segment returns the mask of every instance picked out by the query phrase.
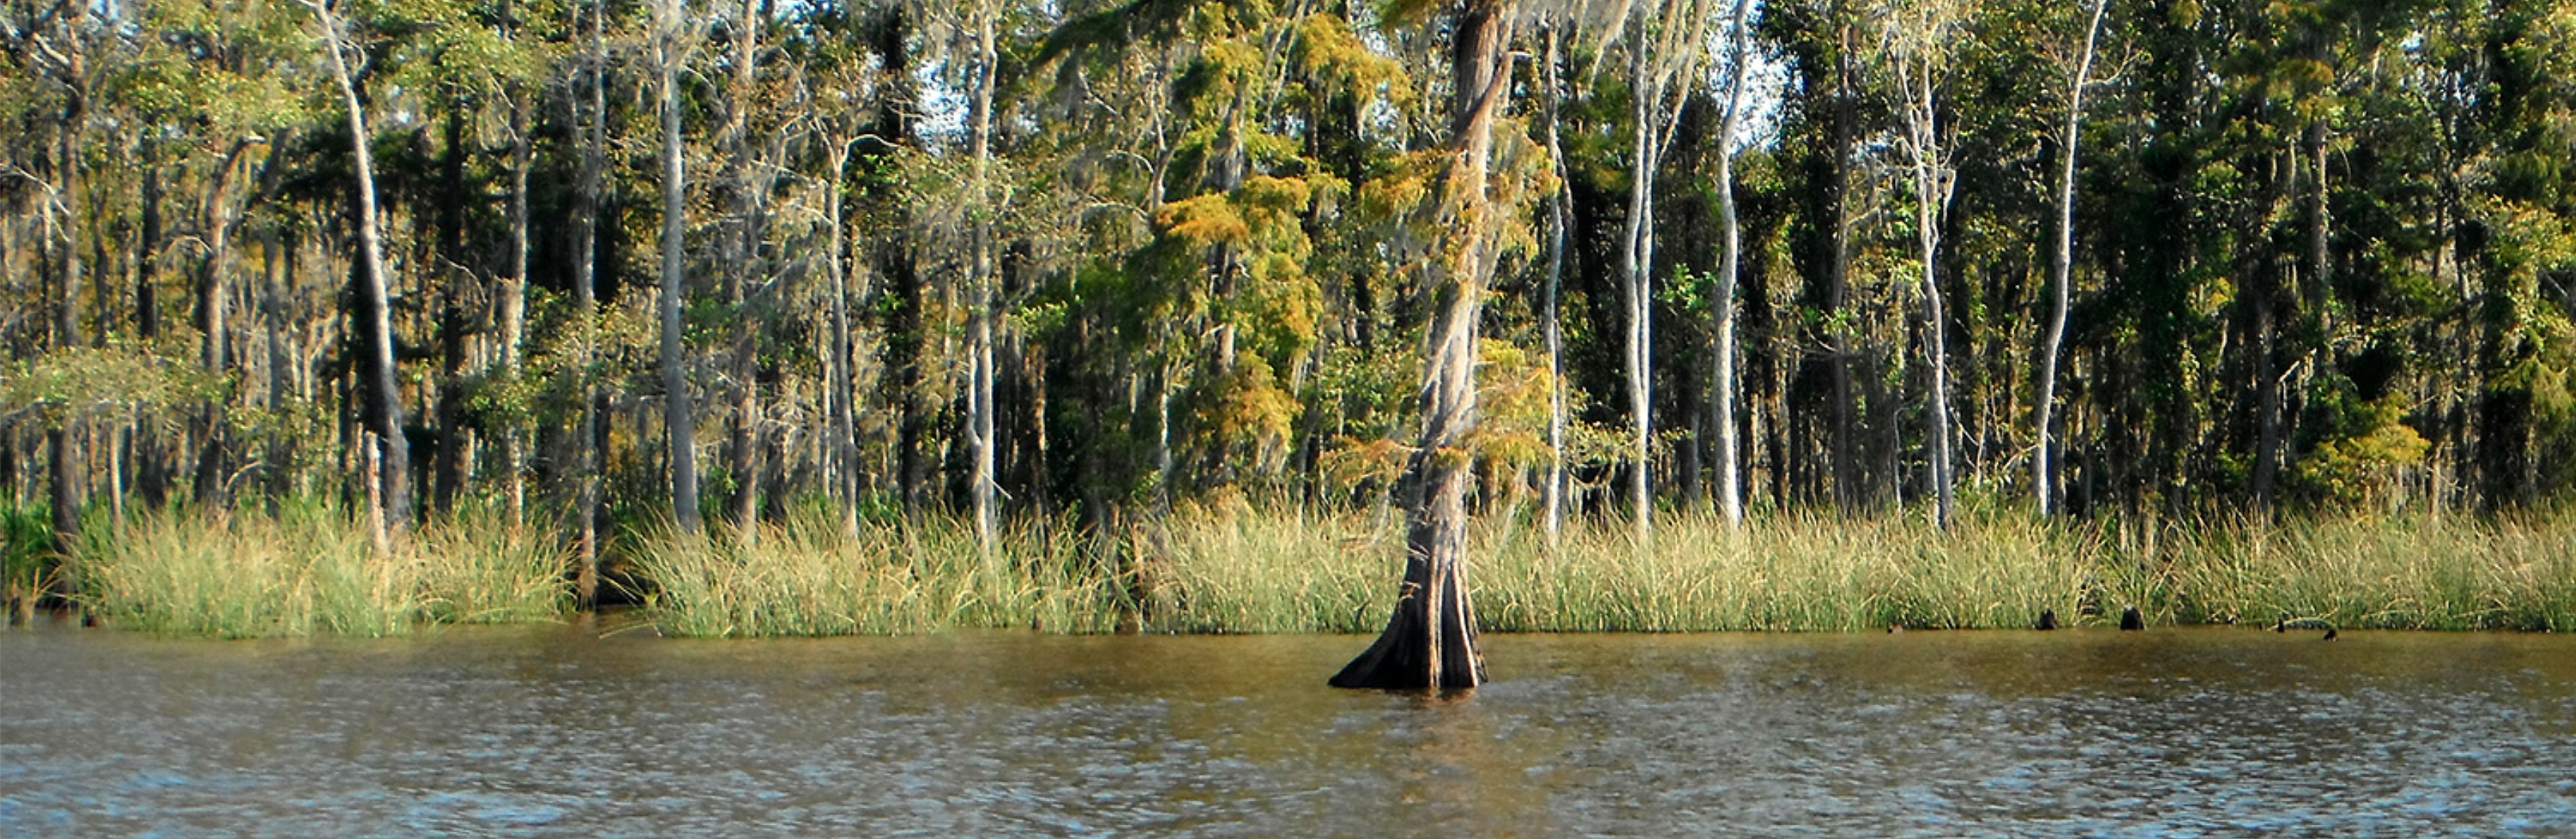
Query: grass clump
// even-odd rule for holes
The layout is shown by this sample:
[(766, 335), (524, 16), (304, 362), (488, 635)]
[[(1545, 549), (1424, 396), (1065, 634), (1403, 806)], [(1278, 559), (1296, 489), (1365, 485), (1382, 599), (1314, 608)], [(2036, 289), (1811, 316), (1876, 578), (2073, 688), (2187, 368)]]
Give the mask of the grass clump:
[(800, 512), (756, 529), (686, 534), (663, 530), (639, 540), (633, 558), (637, 576), (648, 581), (647, 610), (664, 633), (693, 637), (920, 633), (963, 628), (1025, 627), (1077, 633), (1135, 630), (1188, 633), (1362, 631), (1385, 619), (1384, 597), (1401, 565), (1400, 530), (1353, 516), (1259, 513), (1238, 504), (1191, 507), (1182, 514), (1101, 534), (1064, 526), (1009, 528), (989, 554), (979, 549), (971, 523), (950, 518), (863, 525), (854, 530), (833, 515)]
[(1569, 528), (1552, 550), (1535, 530), (1507, 535), (1488, 529), (1476, 593), (1481, 618), (1495, 631), (1847, 631), (1897, 625), (1948, 628), (2029, 626), (2045, 608), (2073, 616), (2085, 590), (2080, 536), (2018, 519), (1969, 520), (1948, 533), (1913, 519), (1848, 520), (1798, 513), (1764, 518), (1738, 530), (1711, 516), (1666, 518), (1642, 546), (1623, 528)]
[(469, 514), (420, 526), (385, 556), (376, 552), (358, 518), (329, 505), (289, 505), (274, 515), (192, 510), (147, 513), (95, 540), (66, 563), (82, 604), (112, 624), (150, 631), (238, 638), (322, 633), (379, 636), (406, 634), (425, 622), (544, 620), (558, 615), (569, 602), (560, 550), (487, 514)]
[(900, 634), (958, 628), (1028, 626), (1075, 631), (1106, 631), (1114, 611), (1099, 600), (1111, 594), (1100, 571), (1088, 567), (1069, 541), (1032, 528), (1013, 528), (990, 555), (978, 549), (971, 523), (940, 517), (909, 526), (869, 524), (853, 531), (836, 518), (817, 512), (798, 512), (782, 523), (720, 533), (681, 533), (665, 528), (638, 539), (632, 558), (636, 574), (651, 586), (644, 599), (658, 626), (667, 633), (695, 637), (876, 634)]
[(2568, 631), (2576, 628), (2576, 519), (2560, 516), (2508, 516), (2496, 519), (2349, 516), (2282, 522), (2246, 521), (2182, 528), (2145, 565), (2170, 569), (2175, 619), (2190, 622), (2320, 621), (2346, 627), (2395, 629)]

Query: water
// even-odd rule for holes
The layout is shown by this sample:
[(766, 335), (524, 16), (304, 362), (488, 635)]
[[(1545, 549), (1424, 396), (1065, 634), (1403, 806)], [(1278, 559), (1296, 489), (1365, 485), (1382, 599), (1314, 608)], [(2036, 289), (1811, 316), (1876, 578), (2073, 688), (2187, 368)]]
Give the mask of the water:
[(214, 642), (62, 628), (0, 632), (0, 836), (1928, 836), (2576, 836), (2576, 637), (2345, 632), (2341, 641), (2232, 629), (1875, 635), (1489, 637), (1489, 664), (1501, 681), (1462, 699), (1329, 690), (1322, 679), (1367, 641), (1363, 637), (1058, 637), (1005, 633), (920, 638), (701, 642), (542, 627), (448, 630), (417, 639)]

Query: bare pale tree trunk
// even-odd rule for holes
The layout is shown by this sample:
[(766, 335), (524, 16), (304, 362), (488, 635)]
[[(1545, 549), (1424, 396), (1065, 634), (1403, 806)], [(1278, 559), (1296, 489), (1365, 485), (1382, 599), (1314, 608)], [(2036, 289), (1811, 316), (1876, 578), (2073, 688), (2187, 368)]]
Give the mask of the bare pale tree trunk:
[(1450, 182), (1462, 191), (1445, 199), (1456, 214), (1450, 253), (1432, 263), (1431, 319), (1425, 339), (1426, 369), (1422, 390), (1423, 430), (1408, 464), (1405, 488), (1408, 497), (1406, 573), (1394, 611), (1377, 641), (1330, 680), (1336, 687), (1398, 689), (1470, 689), (1485, 681), (1483, 662), (1475, 644), (1475, 620), (1466, 577), (1466, 491), (1473, 476), (1472, 453), (1462, 447), (1476, 422), (1475, 337), (1484, 285), (1494, 267), (1496, 218), (1507, 209), (1492, 206), (1488, 191), (1493, 126), (1505, 109), (1511, 64), (1508, 0), (1472, 0), (1459, 8), (1450, 51), (1454, 81), (1453, 142), (1457, 152)]
[(2074, 75), (2069, 82), (2068, 105), (2061, 135), (2062, 148), (2055, 209), (2057, 221), (2050, 266), (2053, 301), (2052, 314), (2043, 347), (2035, 425), (2037, 441), (2033, 457), (2033, 479), (2039, 514), (2044, 518), (2056, 510), (2057, 487), (2052, 433), (2057, 374), (2071, 301), (2072, 230), (2076, 164), (2084, 90), (2089, 82), (2090, 71), (2106, 0), (2093, 0), (2084, 42)]
[(1910, 161), (1915, 192), (1915, 220), (1920, 270), (1920, 289), (1924, 302), (1924, 349), (1928, 370), (1927, 422), (1928, 474), (1935, 498), (1934, 519), (1939, 526), (1948, 527), (1954, 511), (1953, 437), (1946, 357), (1946, 317), (1937, 277), (1939, 231), (1955, 177), (1937, 122), (1936, 75), (1941, 71), (1956, 15), (1946, 0), (1919, 0), (1907, 13), (1890, 21), (1896, 75), (1902, 97), (1906, 152)]
[(1737, 0), (1731, 20), (1730, 75), (1724, 114), (1718, 132), (1717, 175), (1722, 248), (1717, 285), (1714, 295), (1715, 372), (1710, 401), (1714, 409), (1718, 441), (1718, 504), (1729, 525), (1740, 525), (1743, 520), (1736, 357), (1736, 298), (1741, 261), (1741, 238), (1732, 166), (1734, 137), (1740, 123), (1750, 52), (1748, 18), (1752, 0)]
[(698, 479), (695, 458), (695, 419), (689, 388), (680, 309), (684, 290), (684, 239), (686, 228), (683, 149), (678, 88), (679, 66), (684, 56), (681, 27), (687, 25), (685, 0), (664, 0), (656, 7), (659, 51), (662, 177), (661, 286), (657, 303), (660, 324), (659, 357), (665, 391), (665, 426), (674, 522), (683, 532), (694, 533), (701, 528)]
[(1569, 169), (1564, 165), (1564, 151), (1559, 137), (1557, 109), (1560, 92), (1558, 73), (1560, 32), (1554, 24), (1542, 36), (1544, 51), (1541, 61), (1545, 113), (1542, 117), (1550, 163), (1560, 186), (1549, 200), (1548, 264), (1542, 316), (1550, 375), (1550, 409), (1547, 433), (1551, 456), (1542, 496), (1544, 529), (1552, 547), (1560, 537), (1564, 519), (1564, 495), (1567, 479), (1565, 440), (1569, 409), (1565, 381), (1559, 303), (1567, 225), (1571, 222)]
[(1626, 357), (1631, 413), (1631, 453), (1634, 463), (1630, 474), (1634, 534), (1641, 542), (1649, 536), (1654, 508), (1650, 476), (1652, 429), (1652, 381), (1651, 346), (1653, 213), (1654, 172), (1660, 157), (1655, 128), (1656, 108), (1663, 96), (1659, 78), (1649, 79), (1648, 61), (1647, 13), (1641, 3), (1635, 5), (1630, 55), (1631, 116), (1634, 133), (1631, 158), (1631, 190), (1622, 256), (1622, 268), (1628, 320)]
[(320, 25), (333, 76), (342, 97), (352, 138), (358, 200), (357, 217), (364, 303), (368, 310), (367, 399), (373, 403), (367, 415), (372, 421), (369, 431), (381, 439), (381, 508), (387, 527), (397, 530), (407, 527), (411, 513), (408, 445), (403, 434), (404, 417), (390, 318), (388, 283), (379, 228), (373, 163), (364, 108), (348, 56), (347, 33), (330, 0), (307, 0)]
[(997, 536), (997, 487), (995, 482), (994, 323), (997, 300), (992, 273), (989, 172), (992, 110), (996, 56), (993, 9), (979, 5), (975, 12), (976, 61), (973, 84), (971, 153), (973, 157), (972, 202), (977, 211), (972, 230), (969, 284), (970, 424), (971, 494), (979, 545), (988, 554), (994, 549)]

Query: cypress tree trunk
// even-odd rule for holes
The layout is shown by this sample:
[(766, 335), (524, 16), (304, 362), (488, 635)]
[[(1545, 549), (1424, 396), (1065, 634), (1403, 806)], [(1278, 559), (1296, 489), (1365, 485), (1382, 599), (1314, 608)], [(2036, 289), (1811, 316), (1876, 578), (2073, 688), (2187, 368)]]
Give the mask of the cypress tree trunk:
[[(166, 243), (161, 208), (164, 196), (157, 144), (146, 144), (141, 201), (141, 235), (137, 246), (135, 286), (135, 334), (147, 343), (158, 340), (161, 330), (157, 289), (158, 261)], [(160, 436), (153, 423), (139, 421), (133, 424), (129, 434), (135, 493), (146, 508), (158, 510), (165, 503), (167, 488), (167, 465)]]
[[(229, 263), (232, 216), (226, 199), (227, 185), (242, 155), (258, 140), (244, 139), (236, 141), (218, 166), (213, 183), (208, 188), (202, 215), (207, 246), (198, 281), (197, 324), (201, 333), (200, 362), (208, 373), (220, 375), (231, 362), (228, 351), (230, 292), (223, 269)], [(203, 429), (193, 488), (197, 504), (220, 508), (229, 502), (226, 480), (231, 468), (229, 461), (230, 438), (224, 399), (211, 400), (196, 421)]]
[[(1838, 315), (1847, 312), (1851, 255), (1851, 199), (1853, 142), (1858, 120), (1858, 95), (1853, 91), (1855, 73), (1849, 24), (1844, 24), (1836, 57), (1833, 129), (1831, 200), (1833, 214), (1826, 296), (1827, 312)], [(1834, 496), (1843, 512), (1857, 512), (1865, 495), (1857, 474), (1858, 443), (1854, 419), (1853, 357), (1849, 334), (1835, 334), (1828, 340), (1833, 401), (1828, 457)], [(1840, 20), (1845, 14), (1839, 1), (1832, 8), (1831, 19)]]
[(826, 216), (829, 237), (827, 273), (832, 292), (832, 331), (829, 361), (831, 465), (826, 471), (834, 494), (838, 496), (845, 532), (856, 535), (858, 528), (858, 464), (855, 417), (856, 409), (855, 369), (857, 360), (850, 321), (847, 234), (843, 215), (844, 187), (853, 139), (838, 136), (827, 150), (829, 156)]
[(1926, 403), (1927, 476), (1933, 485), (1935, 524), (1947, 528), (1953, 514), (1954, 497), (1952, 412), (1949, 398), (1946, 347), (1946, 315), (1936, 273), (1940, 232), (1954, 178), (1939, 132), (1935, 82), (1954, 23), (1948, 9), (1931, 4), (1917, 8), (1913, 20), (1893, 23), (1911, 29), (1897, 34), (1896, 74), (1903, 102), (1907, 152), (1910, 159), (1915, 192), (1915, 223), (1920, 265), (1920, 289), (1924, 302), (1923, 339), (1929, 387)]
[(1453, 144), (1458, 150), (1450, 183), (1464, 190), (1448, 200), (1457, 213), (1452, 253), (1435, 262), (1422, 396), (1423, 430), (1407, 468), (1405, 484), (1408, 505), (1406, 573), (1394, 611), (1377, 641), (1330, 680), (1335, 687), (1396, 689), (1473, 688), (1485, 680), (1483, 662), (1475, 646), (1475, 620), (1466, 577), (1466, 490), (1473, 477), (1472, 454), (1461, 447), (1476, 422), (1475, 339), (1482, 295), (1495, 258), (1495, 215), (1486, 192), (1494, 124), (1503, 112), (1510, 85), (1509, 0), (1472, 0), (1459, 10), (1450, 51), (1455, 89)]

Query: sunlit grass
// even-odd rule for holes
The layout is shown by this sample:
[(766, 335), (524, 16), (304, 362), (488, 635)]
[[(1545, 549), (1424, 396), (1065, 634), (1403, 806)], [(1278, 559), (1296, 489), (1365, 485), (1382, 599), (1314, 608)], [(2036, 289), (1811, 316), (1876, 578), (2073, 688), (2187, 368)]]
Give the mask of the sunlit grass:
[[(2051, 611), (2064, 626), (2108, 625), (2133, 604), (2154, 624), (2316, 622), (2356, 628), (2569, 630), (2576, 627), (2576, 516), (2561, 514), (2493, 518), (2355, 517), (2038, 522), (2021, 510), (1973, 511), (1946, 531), (1918, 516), (1757, 515), (1739, 529), (1705, 514), (1666, 515), (1642, 544), (1623, 522), (1576, 522), (1552, 541), (1524, 516), (1481, 517), (1472, 527), (1469, 576), (1483, 629), (1496, 632), (1858, 631), (1885, 628), (2024, 628)], [(828, 510), (799, 511), (748, 534), (720, 526), (698, 536), (653, 529), (622, 541), (648, 616), (666, 634), (703, 637), (906, 634), (970, 628), (1030, 628), (1053, 632), (1293, 633), (1375, 631), (1387, 618), (1403, 563), (1401, 513), (1227, 501), (1181, 505), (1166, 517), (1135, 517), (1102, 532), (1059, 521), (1011, 525), (989, 553), (978, 546), (970, 523), (948, 517), (849, 527)], [(434, 623), (550, 620), (570, 606), (562, 534), (512, 526), (490, 511), (470, 511), (414, 529), (389, 558), (375, 555), (357, 519), (328, 505), (290, 505), (276, 514), (178, 511), (145, 515), (100, 536), (65, 568), (82, 604), (112, 624), (154, 631), (234, 637), (323, 633), (394, 635)]]
[(2073, 616), (2083, 594), (2082, 536), (2020, 520), (1972, 520), (1947, 533), (1915, 519), (1838, 519), (1813, 514), (1759, 518), (1740, 530), (1703, 515), (1664, 519), (1642, 546), (1624, 526), (1569, 528), (1552, 551), (1533, 527), (1505, 538), (1489, 526), (1476, 578), (1479, 613), (1488, 627), (1497, 631), (1846, 631), (1895, 625), (1948, 628), (2029, 626), (2045, 608)]
[(2453, 517), (2338, 517), (2280, 523), (2246, 522), (2178, 528), (2146, 565), (2171, 568), (2174, 619), (2192, 622), (2241, 621), (2268, 625), (2283, 620), (2324, 622), (2347, 627), (2406, 629), (2511, 629), (2554, 632), (2576, 629), (2576, 520), (2555, 516), (2510, 516), (2491, 521)]
[(970, 524), (938, 518), (910, 527), (868, 525), (850, 533), (837, 517), (799, 512), (783, 524), (762, 524), (750, 538), (738, 530), (682, 534), (666, 528), (639, 538), (633, 560), (638, 576), (650, 582), (644, 599), (657, 624), (667, 633), (697, 637), (788, 635), (897, 634), (959, 628), (1019, 626), (1075, 631), (1107, 631), (1114, 616), (1101, 570), (1092, 568), (1066, 541), (1026, 529), (1011, 529), (989, 555), (979, 550)]
[[(2576, 617), (2576, 528), (2556, 517), (2491, 522), (2350, 518), (2283, 524), (2212, 520), (2198, 523), (2039, 522), (2018, 511), (1973, 512), (1946, 531), (1919, 517), (1844, 518), (1818, 514), (1759, 515), (1738, 530), (1708, 515), (1666, 516), (1641, 547), (1623, 522), (1574, 525), (1551, 542), (1526, 519), (1483, 518), (1473, 527), (1470, 578), (1482, 627), (1495, 632), (1853, 631), (1886, 628), (2028, 628), (2049, 611), (2065, 626), (2113, 625), (2123, 607), (2136, 605), (2155, 623), (2258, 623), (2294, 618), (2351, 627), (2567, 629)], [(662, 534), (643, 539), (637, 570), (656, 587), (649, 612), (667, 633), (695, 636), (886, 634), (978, 627), (1026, 627), (1065, 632), (1142, 631), (1196, 633), (1372, 632), (1386, 619), (1402, 564), (1401, 515), (1225, 503), (1185, 506), (1166, 519), (1135, 521), (1105, 535), (1062, 525), (1012, 529), (989, 558), (977, 550), (970, 527), (946, 518), (846, 532), (836, 517), (817, 515), (762, 529), (757, 539)]]
[(374, 636), (406, 634), (424, 623), (552, 620), (568, 603), (562, 555), (550, 539), (518, 530), (490, 514), (470, 513), (422, 526), (397, 543), (391, 555), (378, 555), (359, 521), (344, 511), (325, 505), (289, 505), (276, 514), (186, 510), (143, 515), (91, 542), (68, 566), (82, 604), (113, 625), (157, 632), (242, 637), (329, 633)]

